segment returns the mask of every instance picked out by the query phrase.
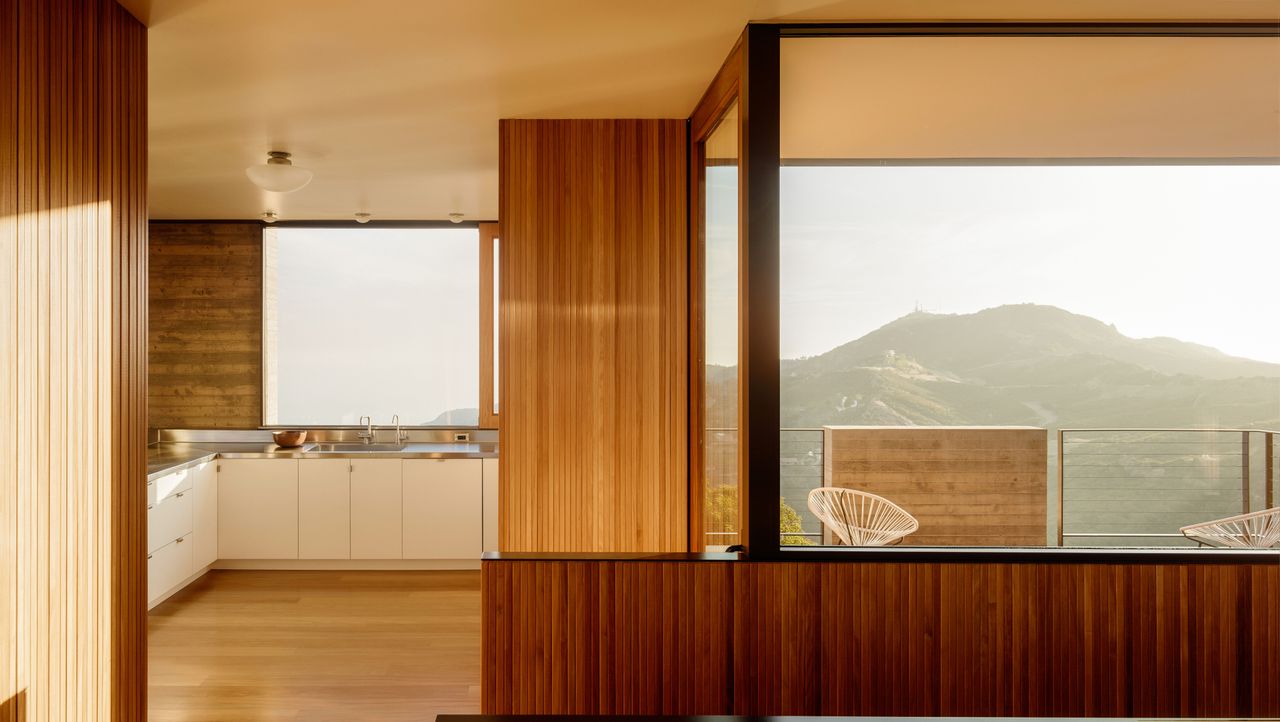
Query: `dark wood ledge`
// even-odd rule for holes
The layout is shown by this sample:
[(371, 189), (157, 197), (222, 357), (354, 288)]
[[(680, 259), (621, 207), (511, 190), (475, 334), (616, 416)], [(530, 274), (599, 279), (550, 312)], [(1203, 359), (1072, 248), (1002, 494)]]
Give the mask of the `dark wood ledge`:
[(766, 557), (735, 553), (577, 553), (557, 552), (485, 552), (481, 559), (487, 562), (510, 561), (576, 561), (715, 562), (750, 562), (913, 563), (1002, 563), (1139, 564), (1280, 564), (1280, 550), (1127, 548), (1045, 548), (913, 547), (852, 547), (791, 547)]

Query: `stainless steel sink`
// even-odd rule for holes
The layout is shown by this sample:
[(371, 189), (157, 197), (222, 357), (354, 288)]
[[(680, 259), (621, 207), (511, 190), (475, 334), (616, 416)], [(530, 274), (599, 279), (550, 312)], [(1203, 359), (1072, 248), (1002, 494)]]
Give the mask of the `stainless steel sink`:
[(401, 451), (405, 448), (405, 444), (367, 443), (319, 443), (315, 445), (314, 451), (320, 452), (353, 453), (396, 452)]

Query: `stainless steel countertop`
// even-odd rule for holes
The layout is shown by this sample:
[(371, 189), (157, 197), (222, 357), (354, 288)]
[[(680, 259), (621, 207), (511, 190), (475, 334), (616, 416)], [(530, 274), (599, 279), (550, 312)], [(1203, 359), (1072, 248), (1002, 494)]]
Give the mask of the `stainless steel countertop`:
[(197, 443), (160, 442), (148, 446), (148, 481), (172, 472), (217, 458), (234, 459), (319, 459), (345, 458), (352, 459), (375, 458), (434, 459), (498, 458), (497, 444), (493, 442), (412, 442), (395, 451), (317, 451), (317, 444), (309, 443), (297, 448), (282, 448), (270, 443), (247, 442), (229, 443), (219, 442)]

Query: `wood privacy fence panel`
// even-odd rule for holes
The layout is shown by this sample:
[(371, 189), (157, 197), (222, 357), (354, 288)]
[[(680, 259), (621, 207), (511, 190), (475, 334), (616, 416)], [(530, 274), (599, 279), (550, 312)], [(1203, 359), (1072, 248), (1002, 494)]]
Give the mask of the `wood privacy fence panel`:
[(262, 225), (256, 222), (233, 223), (159, 222), (150, 223), (149, 259), (150, 263), (148, 348), (150, 367), (149, 399), (151, 426), (155, 428), (257, 428), (263, 423), (263, 262)]
[(139, 720), (145, 717), (146, 653), (145, 489), (146, 461), (146, 36), (144, 27), (112, 0), (0, 0), (0, 276), (0, 502), (0, 720)]
[(1057, 564), (579, 561), (487, 561), (483, 563), (482, 710), (490, 714), (640, 714), (1258, 717), (1280, 716), (1280, 614), (1280, 564)]
[(907, 545), (944, 546), (1042, 546), (1046, 540), (1047, 508), (1047, 430), (1028, 427), (843, 427), (824, 427), (823, 484), (869, 492), (889, 499), (905, 509), (920, 522), (920, 529), (900, 542)]
[(688, 297), (687, 286), (687, 134), (684, 120), (502, 120), (500, 126), (500, 432), (503, 446), (500, 473), (500, 546), (501, 550), (609, 551), (687, 550)]

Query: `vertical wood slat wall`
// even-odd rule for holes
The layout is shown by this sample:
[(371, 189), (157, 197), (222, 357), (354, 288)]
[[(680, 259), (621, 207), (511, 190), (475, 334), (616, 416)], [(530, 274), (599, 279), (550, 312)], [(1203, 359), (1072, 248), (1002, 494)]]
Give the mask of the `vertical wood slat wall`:
[(687, 133), (685, 120), (503, 120), (500, 124), (500, 441), (500, 548), (505, 551), (684, 551), (687, 546), (687, 266)]
[(150, 372), (149, 395), (150, 425), (155, 428), (258, 428), (263, 422), (263, 226), (257, 222), (214, 223), (157, 221), (150, 224), (149, 347)]
[(146, 255), (146, 48), (144, 27), (112, 0), (0, 0), (0, 274), (0, 402), (0, 681), (0, 720), (136, 720), (145, 717), (146, 651), (145, 629)]
[(1274, 604), (1280, 592), (1280, 564), (1169, 564), (562, 561), (502, 560), (482, 563), (482, 711), (487, 714), (681, 714), (939, 716), (1280, 717), (1280, 617)]

